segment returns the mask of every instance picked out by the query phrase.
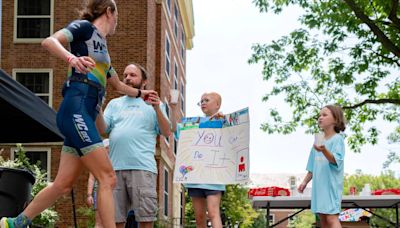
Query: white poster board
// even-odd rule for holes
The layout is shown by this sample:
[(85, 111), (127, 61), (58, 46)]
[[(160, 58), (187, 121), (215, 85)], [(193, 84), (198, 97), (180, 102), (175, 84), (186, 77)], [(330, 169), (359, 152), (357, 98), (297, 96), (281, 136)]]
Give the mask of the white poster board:
[(248, 107), (236, 112), (226, 115), (224, 120), (210, 121), (202, 121), (198, 117), (194, 118), (184, 118), (179, 127), (180, 130), (178, 148), (175, 166), (174, 177), (174, 183), (190, 183), (213, 184), (231, 184), (244, 183), (249, 180), (249, 170), (250, 166), (249, 155), (249, 120)]

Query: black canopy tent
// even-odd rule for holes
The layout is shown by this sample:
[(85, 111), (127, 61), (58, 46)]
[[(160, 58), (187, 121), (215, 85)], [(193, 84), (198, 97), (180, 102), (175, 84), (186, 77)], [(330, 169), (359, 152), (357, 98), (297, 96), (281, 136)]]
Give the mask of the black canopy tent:
[(32, 92), (15, 80), (14, 80), (6, 73), (0, 69), (0, 118), (1, 124), (0, 139), (0, 143), (20, 143), (43, 142), (63, 142), (63, 136), (59, 131), (56, 124), (56, 112), (52, 109), (41, 99)]

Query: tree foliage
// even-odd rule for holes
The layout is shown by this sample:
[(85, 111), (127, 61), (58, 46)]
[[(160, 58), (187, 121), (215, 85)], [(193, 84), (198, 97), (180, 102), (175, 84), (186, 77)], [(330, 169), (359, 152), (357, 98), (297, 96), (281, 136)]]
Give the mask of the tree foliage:
[[(237, 224), (241, 227), (254, 227), (253, 224), (256, 220), (257, 224), (266, 224), (262, 222), (263, 218), (253, 209), (250, 201), (247, 194), (248, 189), (243, 187), (239, 185), (228, 185), (224, 194), (222, 198), (221, 205), (221, 215), (222, 219), (226, 226), (233, 226)], [(186, 195), (185, 214), (185, 218), (186, 226), (191, 227), (195, 227), (195, 219), (193, 207), (191, 199)]]
[(306, 210), (293, 217), (293, 218), (289, 223), (288, 227), (293, 228), (300, 228), (313, 227), (313, 226), (316, 222), (316, 216), (310, 210)]
[(225, 215), (228, 219), (231, 224), (238, 224), (242, 227), (251, 227), (254, 221), (258, 217), (258, 213), (253, 209), (247, 193), (248, 189), (243, 187), (240, 185), (229, 185), (226, 187), (226, 191), (223, 197), (221, 205), (224, 210)]
[[(47, 180), (47, 172), (40, 169), (40, 160), (36, 164), (32, 164), (29, 159), (26, 155), (26, 152), (22, 145), (23, 144), (16, 144), (17, 148), (15, 160), (4, 160), (2, 156), (0, 156), (0, 167), (14, 168), (26, 170), (33, 174), (35, 178), (35, 182), (32, 187), (31, 196), (34, 197), (44, 188), (49, 184)], [(54, 227), (58, 219), (58, 213), (54, 210), (54, 206), (43, 211), (37, 216), (32, 220), (32, 227)]]
[[(394, 171), (387, 171), (380, 174), (382, 175), (376, 176), (364, 174), (360, 171), (354, 175), (346, 175), (344, 181), (344, 189), (343, 194), (349, 194), (349, 190), (352, 186), (356, 187), (357, 192), (361, 192), (361, 191), (365, 184), (370, 184), (372, 190), (384, 189), (399, 188), (400, 184), (400, 179), (395, 177)], [(386, 218), (388, 218), (392, 221), (396, 221), (396, 215), (394, 209), (375, 209), (374, 212)], [(387, 227), (388, 224), (375, 216), (371, 216), (370, 223), (371, 227)]]
[(316, 118), (321, 107), (328, 104), (337, 104), (343, 107), (351, 133), (348, 138), (349, 147), (358, 153), (361, 146), (368, 143), (377, 144), (380, 129), (371, 123), (376, 120), (383, 120), (399, 126), (391, 135), (392, 142), (399, 143), (400, 133), (400, 79), (398, 71), (400, 66), (400, 22), (399, 18), (400, 10), (398, 0), (323, 0), (319, 1), (307, 0), (252, 0), (262, 12), (280, 13), (285, 7), (292, 6), (300, 7), (304, 12), (299, 19), (302, 26), (289, 34), (267, 44), (257, 44), (252, 47), (253, 53), (249, 60), (251, 64), (260, 63), (264, 66), (262, 72), (264, 80), (274, 84), (273, 88), (263, 97), (263, 101), (268, 102), (273, 96), (284, 95), (284, 99), (292, 111), (291, 116), (287, 117), (274, 108), (269, 111), (273, 121), (263, 124), (260, 128), (269, 133), (279, 133), (288, 134), (294, 132), (299, 125), (308, 128), (307, 133), (316, 132), (317, 128)]

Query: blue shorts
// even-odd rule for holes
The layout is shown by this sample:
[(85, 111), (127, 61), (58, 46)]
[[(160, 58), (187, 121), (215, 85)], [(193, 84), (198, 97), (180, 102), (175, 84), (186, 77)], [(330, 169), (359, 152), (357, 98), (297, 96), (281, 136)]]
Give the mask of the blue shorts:
[(102, 140), (95, 126), (95, 121), (98, 114), (98, 104), (101, 104), (101, 100), (105, 93), (97, 88), (81, 82), (70, 82), (64, 84), (63, 93), (64, 98), (58, 111), (57, 116), (57, 125), (61, 133), (65, 136), (64, 145), (62, 149), (62, 152), (70, 153), (81, 157), (99, 147), (103, 146)]
[(188, 188), (188, 195), (191, 197), (196, 197), (207, 198), (207, 196), (212, 195), (216, 195), (220, 193), (221, 193), (221, 195), (225, 192), (223, 191), (216, 190), (212, 190), (197, 188)]

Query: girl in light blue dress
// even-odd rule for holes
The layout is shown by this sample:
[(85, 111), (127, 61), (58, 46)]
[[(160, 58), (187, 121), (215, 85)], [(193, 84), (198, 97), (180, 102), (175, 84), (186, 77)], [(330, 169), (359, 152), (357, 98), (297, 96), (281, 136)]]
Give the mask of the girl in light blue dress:
[(328, 105), (321, 109), (318, 123), (323, 132), (324, 137), (322, 145), (318, 145), (314, 144), (311, 150), (306, 168), (308, 172), (303, 181), (298, 188), (298, 192), (302, 193), (312, 178), (312, 188), (311, 211), (319, 216), (322, 227), (336, 228), (341, 226), (338, 216), (341, 210), (341, 200), (343, 188), (344, 170), (344, 158), (345, 154), (344, 137), (339, 133), (345, 130), (345, 124), (343, 112), (340, 107), (332, 105)]

